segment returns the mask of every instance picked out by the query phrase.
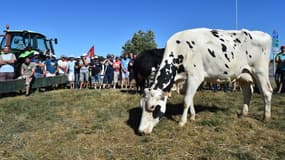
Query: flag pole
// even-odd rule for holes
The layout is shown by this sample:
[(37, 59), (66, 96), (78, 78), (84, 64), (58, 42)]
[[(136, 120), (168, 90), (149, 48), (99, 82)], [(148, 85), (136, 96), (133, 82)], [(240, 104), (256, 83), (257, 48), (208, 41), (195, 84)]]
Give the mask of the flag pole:
[(238, 0), (235, 0), (235, 29), (238, 30)]

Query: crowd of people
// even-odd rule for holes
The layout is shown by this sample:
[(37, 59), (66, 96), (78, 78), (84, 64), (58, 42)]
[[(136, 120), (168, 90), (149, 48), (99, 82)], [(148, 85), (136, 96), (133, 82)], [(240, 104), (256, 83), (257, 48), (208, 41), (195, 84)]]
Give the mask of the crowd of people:
[[(100, 58), (96, 56), (90, 58), (85, 54), (79, 57), (62, 55), (59, 59), (54, 55), (45, 56), (36, 51), (32, 54), (26, 57), (21, 66), (20, 76), (16, 78), (14, 65), (17, 60), (15, 55), (9, 51), (9, 47), (5, 47), (0, 55), (0, 81), (4, 81), (14, 79), (25, 79), (26, 91), (26, 95), (29, 95), (30, 91), (30, 86), (33, 78), (50, 77), (58, 75), (65, 75), (68, 77), (70, 89), (102, 89), (117, 88), (134, 90), (135, 79), (134, 78), (134, 70), (133, 66), (136, 54), (131, 53), (125, 54), (121, 57), (116, 57), (113, 55), (109, 54), (104, 58)], [(280, 53), (276, 55), (275, 60), (277, 64), (275, 76), (277, 87), (277, 93), (283, 93), (285, 86), (285, 46), (282, 46)], [(222, 85), (223, 91), (227, 91), (229, 85)], [(217, 84), (214, 85), (214, 91), (218, 90)]]
[(100, 59), (96, 56), (89, 58), (85, 55), (83, 55), (79, 58), (69, 57), (66, 61), (66, 65), (59, 65), (65, 74), (68, 74), (68, 78), (70, 83), (70, 89), (81, 89), (85, 88), (100, 89), (108, 89), (112, 88), (115, 89), (119, 88), (126, 89), (129, 87), (132, 91), (134, 88), (134, 74), (133, 65), (136, 55), (132, 53), (126, 54), (122, 57), (115, 57), (114, 55), (108, 54), (106, 58)]
[(128, 54), (125, 54), (121, 57), (115, 57), (114, 55), (108, 54), (106, 58), (95, 56), (90, 58), (85, 54), (79, 57), (71, 56), (73, 55), (67, 56), (62, 55), (58, 60), (56, 55), (45, 56), (36, 51), (32, 54), (24, 58), (25, 59), (21, 66), (20, 76), (15, 78), (15, 69), (14, 65), (16, 61), (16, 56), (12, 53), (9, 52), (9, 47), (5, 47), (3, 50), (3, 54), (0, 55), (0, 81), (15, 79), (25, 79), (26, 93), (27, 97), (30, 93), (30, 88), (33, 78), (52, 77), (58, 75), (66, 75), (68, 78), (70, 84), (69, 85), (71, 89), (87, 89), (85, 88), (100, 89), (119, 88), (126, 89), (130, 88), (130, 90), (134, 90), (134, 74), (133, 65), (136, 55), (132, 53)]

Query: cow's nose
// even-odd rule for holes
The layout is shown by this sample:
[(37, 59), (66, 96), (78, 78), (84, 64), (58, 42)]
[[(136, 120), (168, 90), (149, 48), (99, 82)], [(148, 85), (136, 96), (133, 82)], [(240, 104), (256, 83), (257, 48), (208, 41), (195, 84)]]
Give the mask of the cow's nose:
[(140, 132), (139, 130), (138, 135), (140, 136), (144, 136), (145, 135), (144, 132)]
[(143, 131), (144, 135), (149, 135), (151, 132), (152, 131), (148, 128)]
[(146, 108), (148, 110), (146, 111), (153, 112), (155, 110), (155, 106), (153, 105), (151, 106), (150, 106)]
[(145, 135), (149, 135), (151, 133), (150, 129), (146, 128), (148, 129), (145, 129), (141, 131), (139, 129), (139, 135), (144, 136)]

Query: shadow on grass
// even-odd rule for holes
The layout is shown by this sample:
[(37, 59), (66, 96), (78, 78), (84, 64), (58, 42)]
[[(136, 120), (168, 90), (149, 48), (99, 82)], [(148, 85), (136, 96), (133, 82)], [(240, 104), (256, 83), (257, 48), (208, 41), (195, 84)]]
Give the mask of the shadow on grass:
[(0, 99), (3, 98), (11, 97), (15, 97), (19, 96), (24, 95), (24, 92), (13, 92), (9, 93), (4, 93), (0, 94)]
[(127, 121), (128, 126), (132, 128), (135, 133), (135, 134), (139, 135), (138, 130), (139, 125), (140, 123), (140, 119), (142, 114), (142, 110), (141, 107), (138, 106), (138, 107), (133, 108), (128, 111), (129, 113), (129, 119)]
[(140, 93), (135, 90), (128, 90), (130, 89), (125, 90), (121, 89), (120, 92), (123, 93), (124, 93), (128, 94), (133, 95)]
[[(127, 123), (128, 126), (132, 128), (135, 134), (139, 135), (138, 130), (142, 113), (142, 110), (140, 106), (133, 108), (128, 111), (129, 113), (129, 118), (126, 123)], [(180, 115), (182, 115), (183, 111), (183, 103), (174, 104), (168, 103), (166, 107), (166, 112), (164, 116), (168, 119), (174, 121), (179, 122), (173, 118), (173, 116)], [(225, 111), (228, 109), (222, 108), (220, 108), (216, 106), (209, 106), (195, 105), (195, 107), (196, 113), (203, 112), (212, 112)]]
[[(165, 112), (165, 117), (169, 119), (177, 122), (178, 121), (174, 119), (173, 116), (178, 115), (182, 115), (184, 107), (183, 103), (175, 104), (170, 104), (172, 103), (168, 104), (167, 103), (166, 114)], [(199, 105), (195, 105), (195, 109), (196, 113), (205, 112), (212, 112), (225, 111), (229, 109), (221, 108), (220, 108), (214, 105), (215, 106), (205, 106), (201, 105), (197, 104)], [(190, 112), (188, 109), (188, 113)]]

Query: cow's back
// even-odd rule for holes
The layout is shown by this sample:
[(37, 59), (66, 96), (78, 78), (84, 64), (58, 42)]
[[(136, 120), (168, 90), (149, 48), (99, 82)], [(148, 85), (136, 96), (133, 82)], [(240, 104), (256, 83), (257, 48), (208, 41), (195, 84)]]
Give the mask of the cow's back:
[(271, 38), (268, 34), (259, 31), (237, 30), (216, 30), (204, 28), (188, 30), (176, 33), (168, 40), (164, 57), (164, 59), (168, 59), (171, 54), (175, 54), (174, 58), (183, 57), (183, 63), (175, 65), (178, 67), (182, 66), (187, 70), (188, 74), (202, 74), (206, 78), (211, 77), (224, 79), (235, 78), (246, 69), (253, 72), (264, 70), (268, 67), (269, 57), (270, 59)]

